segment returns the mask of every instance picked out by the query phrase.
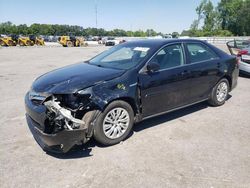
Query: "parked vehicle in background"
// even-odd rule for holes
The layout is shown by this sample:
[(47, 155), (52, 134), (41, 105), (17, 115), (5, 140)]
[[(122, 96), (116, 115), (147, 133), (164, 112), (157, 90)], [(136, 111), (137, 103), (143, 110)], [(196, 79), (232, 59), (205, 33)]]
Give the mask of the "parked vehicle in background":
[(10, 35), (8, 36), (0, 36), (0, 46), (16, 46), (18, 43), (18, 36), (16, 35)]
[(105, 41), (105, 46), (114, 46), (118, 44), (119, 44), (120, 41), (116, 39), (113, 37), (108, 37), (106, 43)]
[(238, 56), (240, 57), (240, 61), (239, 66), (241, 73), (245, 74), (249, 76), (250, 76), (250, 45), (248, 46), (245, 48), (244, 48), (238, 52)]
[(169, 39), (173, 38), (171, 34), (165, 34), (167, 35), (163, 35), (163, 38)]
[(231, 54), (239, 57), (240, 58), (239, 67), (241, 73), (245, 74), (250, 75), (250, 40), (234, 40), (227, 42), (227, 44), (228, 48)]
[(19, 36), (18, 40), (18, 44), (21, 46), (33, 46), (34, 44), (34, 42), (28, 37), (23, 36)]
[(26, 116), (29, 128), (37, 141), (43, 149), (55, 152), (67, 152), (75, 145), (86, 143), (92, 136), (103, 145), (114, 145), (127, 138), (132, 129), (134, 123), (197, 103), (207, 101), (214, 106), (220, 106), (224, 104), (230, 91), (236, 87), (239, 72), (238, 65), (238, 59), (205, 42), (196, 40), (168, 40), (164, 39), (158, 40), (154, 39), (126, 42), (111, 48), (88, 61), (72, 65), (52, 71), (37, 78), (25, 96)]
[(50, 42), (57, 42), (59, 37), (60, 36), (51, 36), (50, 38)]
[(64, 47), (76, 47), (85, 46), (84, 38), (74, 37), (76, 36), (60, 36), (58, 39), (59, 43)]
[(250, 40), (232, 40), (234, 41), (230, 41), (226, 43), (229, 50), (231, 54), (232, 55), (238, 55), (238, 52), (244, 48), (245, 48), (250, 45)]
[(33, 44), (40, 46), (44, 46), (45, 45), (44, 40), (42, 37), (40, 37), (33, 35), (29, 35), (29, 39), (32, 41), (32, 45), (35, 45)]
[(37, 45), (42, 46), (40, 45), (45, 45), (44, 40), (42, 37), (38, 37), (34, 35), (30, 35), (29, 37), (20, 36), (16, 35), (12, 34), (14, 35), (4, 36), (6, 37), (0, 37), (0, 45), (3, 46), (14, 46), (18, 45), (23, 46), (32, 46)]
[(120, 44), (127, 42), (125, 39), (123, 39), (119, 41), (119, 45)]

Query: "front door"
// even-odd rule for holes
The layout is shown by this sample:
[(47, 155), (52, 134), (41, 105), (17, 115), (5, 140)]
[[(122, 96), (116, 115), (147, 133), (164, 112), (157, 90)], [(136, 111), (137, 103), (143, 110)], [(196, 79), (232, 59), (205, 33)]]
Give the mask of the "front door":
[(189, 93), (189, 82), (190, 77), (189, 73), (186, 69), (184, 52), (182, 44), (172, 44), (165, 47), (156, 54), (151, 61), (157, 62), (160, 66), (160, 70), (155, 72), (143, 72), (139, 74), (139, 82), (141, 90), (141, 94), (142, 106), (143, 117), (145, 117), (167, 111), (185, 104), (188, 103)]

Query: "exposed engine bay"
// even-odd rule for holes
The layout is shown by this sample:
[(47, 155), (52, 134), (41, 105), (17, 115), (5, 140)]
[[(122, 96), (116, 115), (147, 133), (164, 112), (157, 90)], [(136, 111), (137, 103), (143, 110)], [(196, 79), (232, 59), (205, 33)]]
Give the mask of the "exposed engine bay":
[(89, 99), (90, 95), (81, 95), (69, 94), (65, 94), (63, 95), (52, 95), (48, 97), (42, 102), (43, 104), (46, 108), (46, 114), (45, 127), (44, 132), (48, 134), (52, 134), (64, 130), (87, 129), (89, 126), (87, 121), (86, 123), (86, 117), (83, 116), (89, 112), (93, 112), (92, 108), (91, 107), (91, 103)]
[(64, 122), (65, 127), (64, 128), (71, 130), (85, 126), (85, 122), (72, 116), (71, 111), (61, 106), (59, 101), (56, 101), (57, 99), (53, 97), (51, 100), (45, 102), (44, 104), (47, 108), (49, 111), (48, 113), (51, 120), (53, 119), (57, 126), (60, 127), (64, 124), (61, 123)]

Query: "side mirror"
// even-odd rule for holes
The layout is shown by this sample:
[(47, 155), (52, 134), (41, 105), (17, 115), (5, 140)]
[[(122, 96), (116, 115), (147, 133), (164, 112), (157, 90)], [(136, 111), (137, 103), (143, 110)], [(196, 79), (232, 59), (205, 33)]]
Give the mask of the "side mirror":
[(159, 70), (160, 68), (160, 66), (158, 62), (154, 60), (152, 61), (151, 61), (147, 64), (147, 68), (148, 72), (155, 72)]

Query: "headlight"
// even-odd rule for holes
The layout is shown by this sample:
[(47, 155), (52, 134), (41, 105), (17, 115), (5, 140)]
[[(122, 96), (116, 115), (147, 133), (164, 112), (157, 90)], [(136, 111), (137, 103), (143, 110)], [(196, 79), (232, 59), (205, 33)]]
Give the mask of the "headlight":
[(77, 94), (82, 95), (87, 95), (85, 96), (89, 98), (90, 96), (91, 98), (92, 89), (91, 88), (87, 88), (82, 90), (77, 91)]

